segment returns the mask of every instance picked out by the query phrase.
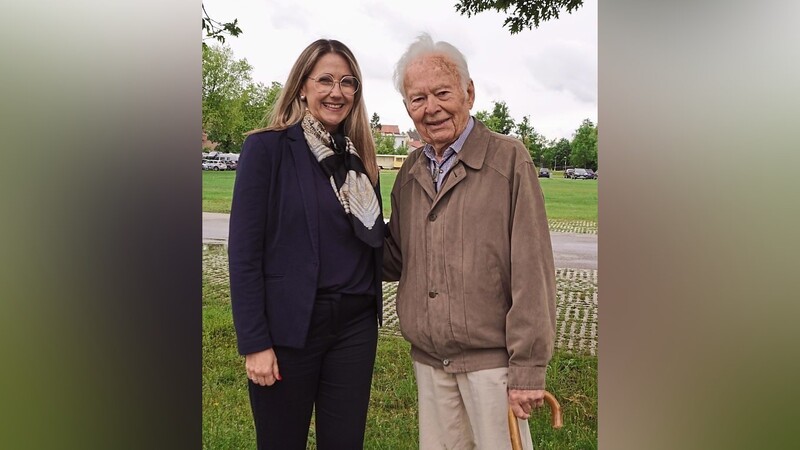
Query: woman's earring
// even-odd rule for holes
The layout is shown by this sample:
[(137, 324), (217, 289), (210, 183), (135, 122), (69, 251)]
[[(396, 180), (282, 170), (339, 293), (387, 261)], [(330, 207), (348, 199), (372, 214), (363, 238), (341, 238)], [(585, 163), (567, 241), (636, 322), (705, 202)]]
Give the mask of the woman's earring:
[(305, 96), (301, 94), (300, 96), (300, 100), (304, 102), (305, 100), (306, 102), (306, 98)]

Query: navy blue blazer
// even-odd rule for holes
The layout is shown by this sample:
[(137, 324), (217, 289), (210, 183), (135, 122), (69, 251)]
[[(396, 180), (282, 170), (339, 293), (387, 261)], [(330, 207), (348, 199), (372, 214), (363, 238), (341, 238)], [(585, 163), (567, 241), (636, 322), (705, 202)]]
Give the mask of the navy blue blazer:
[[(313, 162), (300, 123), (281, 131), (267, 131), (249, 135), (244, 142), (237, 169), (230, 220), (228, 248), (232, 308), (239, 353), (244, 355), (264, 350), (274, 345), (298, 348), (304, 348), (315, 300), (319, 270), (319, 219), (312, 169)], [(374, 291), (378, 314), (378, 323), (382, 323), (382, 294), (381, 290), (382, 248), (374, 249), (375, 276)], [(381, 202), (380, 188), (376, 185), (376, 194)]]

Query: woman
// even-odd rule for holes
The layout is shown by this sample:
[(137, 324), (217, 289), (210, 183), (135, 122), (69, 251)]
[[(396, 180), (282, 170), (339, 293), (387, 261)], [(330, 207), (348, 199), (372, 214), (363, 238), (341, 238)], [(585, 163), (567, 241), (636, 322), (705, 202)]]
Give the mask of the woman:
[(351, 51), (338, 40), (318, 40), (306, 48), (296, 61), (264, 129), (251, 132), (243, 144), (233, 195), (229, 239), (231, 299), (239, 353), (244, 355), (251, 404), (259, 449), (305, 449), (312, 409), (316, 412), (316, 437), (318, 449), (362, 449), (382, 303), (381, 270), (383, 222), (375, 151), (361, 89), (361, 71)]

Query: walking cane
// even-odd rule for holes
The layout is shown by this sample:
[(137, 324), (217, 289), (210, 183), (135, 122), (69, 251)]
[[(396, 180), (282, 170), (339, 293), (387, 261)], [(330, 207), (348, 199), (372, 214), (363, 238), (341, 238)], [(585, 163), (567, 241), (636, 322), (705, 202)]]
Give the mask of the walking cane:
[[(520, 431), (518, 421), (511, 408), (509, 406), (508, 413), (508, 421), (510, 437), (512, 446), (512, 450), (523, 450)], [(545, 391), (544, 396), (544, 400), (550, 408), (551, 412), (551, 419), (553, 429), (560, 429), (563, 425), (562, 420), (561, 409), (560, 405), (554, 396), (550, 392)]]

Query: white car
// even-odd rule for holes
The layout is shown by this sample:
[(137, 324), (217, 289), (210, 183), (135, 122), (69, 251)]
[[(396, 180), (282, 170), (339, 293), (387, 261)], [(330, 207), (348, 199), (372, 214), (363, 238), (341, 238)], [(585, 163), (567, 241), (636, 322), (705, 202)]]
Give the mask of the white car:
[(227, 166), (224, 162), (215, 160), (203, 160), (202, 165), (203, 170), (212, 170), (216, 171), (223, 170), (227, 170)]

